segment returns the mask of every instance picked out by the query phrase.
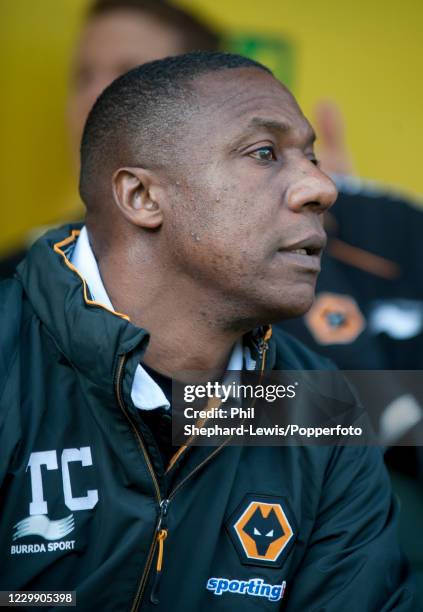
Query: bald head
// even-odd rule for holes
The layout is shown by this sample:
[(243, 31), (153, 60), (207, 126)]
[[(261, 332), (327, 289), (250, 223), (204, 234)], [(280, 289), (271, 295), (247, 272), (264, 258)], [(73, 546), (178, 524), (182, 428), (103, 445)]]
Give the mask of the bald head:
[(104, 184), (116, 168), (124, 166), (135, 166), (153, 170), (165, 167), (171, 168), (175, 160), (175, 151), (178, 135), (187, 125), (187, 121), (198, 103), (193, 83), (196, 78), (211, 72), (249, 67), (258, 68), (269, 73), (268, 69), (254, 61), (237, 55), (214, 52), (196, 52), (150, 62), (134, 69), (117, 79), (101, 94), (90, 113), (84, 130), (81, 147), (81, 166), (80, 189), (81, 196), (89, 212), (93, 212), (100, 204)]

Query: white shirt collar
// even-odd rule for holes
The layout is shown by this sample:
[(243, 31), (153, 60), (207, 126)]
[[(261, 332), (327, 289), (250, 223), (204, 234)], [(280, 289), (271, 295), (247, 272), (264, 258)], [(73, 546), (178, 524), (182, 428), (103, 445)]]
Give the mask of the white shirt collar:
[[(93, 300), (102, 304), (114, 310), (101, 278), (98, 266), (90, 244), (87, 230), (85, 225), (81, 231), (70, 260), (87, 282)], [(168, 400), (160, 387), (141, 365), (137, 366), (132, 386), (131, 399), (136, 407), (143, 410), (151, 410), (161, 407), (170, 408)], [(250, 350), (244, 350), (240, 340), (234, 347), (226, 370), (242, 370), (245, 360), (247, 369), (254, 369), (255, 363), (251, 358)]]

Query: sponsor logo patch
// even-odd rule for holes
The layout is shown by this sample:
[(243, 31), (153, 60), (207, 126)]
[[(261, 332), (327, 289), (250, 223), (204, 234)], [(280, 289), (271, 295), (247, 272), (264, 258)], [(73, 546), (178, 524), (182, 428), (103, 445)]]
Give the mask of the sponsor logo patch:
[(274, 498), (262, 496), (247, 495), (226, 524), (231, 539), (240, 556), (241, 562), (248, 565), (274, 566), (280, 567), (294, 541), (296, 533), (294, 519), (287, 500), (283, 498)]
[(18, 522), (14, 527), (13, 541), (26, 536), (33, 535), (37, 535), (47, 540), (57, 540), (69, 534), (74, 529), (75, 525), (73, 514), (63, 519), (57, 520), (51, 520), (45, 515), (38, 515), (30, 516)]
[(229, 579), (221, 577), (220, 578), (210, 577), (206, 585), (207, 590), (212, 591), (217, 596), (222, 596), (223, 593), (228, 593), (259, 597), (263, 597), (274, 602), (279, 601), (283, 598), (286, 586), (286, 580), (279, 584), (273, 585), (265, 583), (263, 579), (259, 578), (252, 578), (248, 580)]

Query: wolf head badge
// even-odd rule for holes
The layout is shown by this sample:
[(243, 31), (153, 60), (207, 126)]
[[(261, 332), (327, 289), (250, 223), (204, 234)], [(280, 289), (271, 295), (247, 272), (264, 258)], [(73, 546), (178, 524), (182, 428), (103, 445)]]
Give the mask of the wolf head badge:
[(242, 563), (254, 565), (273, 566), (280, 566), (295, 538), (294, 520), (289, 508), (287, 501), (281, 498), (272, 498), (265, 496), (248, 495), (243, 501), (227, 523), (227, 528), (231, 538), (240, 556)]

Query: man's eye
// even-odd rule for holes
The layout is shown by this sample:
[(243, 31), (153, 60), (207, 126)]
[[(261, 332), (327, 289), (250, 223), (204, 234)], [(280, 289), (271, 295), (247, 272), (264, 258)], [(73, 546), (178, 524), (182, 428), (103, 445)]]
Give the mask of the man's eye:
[(316, 158), (310, 158), (311, 164), (312, 162), (315, 166), (319, 167), (320, 165), (320, 161)]
[(269, 146), (263, 146), (250, 153), (249, 155), (255, 159), (257, 159), (261, 161), (272, 161), (276, 160), (276, 158), (273, 147)]

